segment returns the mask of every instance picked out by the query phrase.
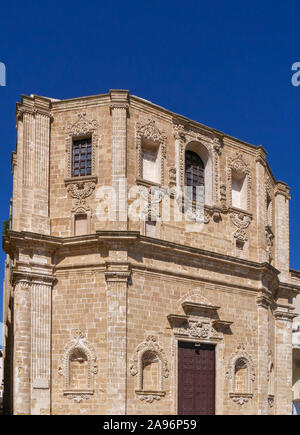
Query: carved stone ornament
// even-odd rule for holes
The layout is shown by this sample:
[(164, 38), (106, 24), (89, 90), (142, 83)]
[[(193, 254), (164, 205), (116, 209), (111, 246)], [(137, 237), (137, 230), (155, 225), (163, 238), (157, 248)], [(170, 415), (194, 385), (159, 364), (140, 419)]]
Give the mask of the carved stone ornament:
[[(255, 380), (255, 374), (253, 361), (244, 344), (239, 344), (235, 352), (231, 356), (226, 373), (226, 377), (230, 383), (230, 391), (229, 395), (232, 400), (242, 406), (244, 404), (248, 402), (253, 396), (253, 384)], [(247, 371), (247, 385), (245, 391), (236, 391), (235, 378), (236, 374), (236, 370), (240, 368), (245, 368)]]
[(272, 247), (273, 245), (274, 235), (270, 226), (267, 225), (265, 229), (266, 241), (267, 247)]
[(74, 207), (75, 209), (79, 207), (86, 207), (86, 198), (90, 196), (93, 192), (97, 184), (93, 181), (77, 181), (79, 182), (74, 182), (70, 184), (67, 186), (67, 190), (73, 199), (74, 197), (75, 201), (76, 199)]
[(211, 321), (203, 320), (196, 320), (188, 319), (185, 324), (179, 327), (174, 325), (173, 330), (174, 334), (191, 338), (202, 339), (215, 339), (219, 340), (223, 338), (213, 327)]
[(221, 155), (222, 149), (224, 145), (223, 142), (222, 138), (217, 138), (216, 136), (213, 140), (213, 142), (214, 150), (218, 153), (216, 154)]
[(226, 209), (227, 198), (226, 193), (226, 184), (222, 183), (220, 185), (220, 200), (222, 209)]
[(90, 394), (84, 394), (79, 393), (75, 394), (69, 393), (71, 394), (67, 394), (68, 399), (72, 400), (73, 399), (75, 400), (73, 401), (79, 403), (84, 400), (88, 400), (90, 398)]
[(251, 217), (242, 213), (232, 213), (231, 215), (231, 219), (233, 223), (238, 229), (234, 232), (233, 237), (237, 240), (241, 242), (246, 242), (248, 239), (245, 230), (250, 225), (251, 221)]
[(98, 126), (98, 122), (95, 120), (90, 121), (86, 119), (86, 112), (82, 112), (78, 114), (78, 117), (75, 122), (67, 126), (67, 132), (75, 136), (84, 135), (91, 133), (96, 130)]
[(152, 403), (155, 400), (160, 400), (162, 396), (153, 394), (145, 395), (146, 394), (140, 396), (140, 398), (141, 401), (144, 401), (148, 403)]
[[(155, 400), (159, 400), (165, 395), (164, 386), (164, 379), (169, 377), (169, 373), (168, 362), (165, 353), (163, 349), (159, 344), (156, 337), (149, 335), (145, 341), (138, 345), (130, 362), (129, 370), (132, 376), (138, 376), (137, 382), (138, 386), (136, 393), (141, 401), (145, 401), (151, 403)], [(153, 363), (155, 358), (160, 364), (159, 377), (160, 390), (156, 391), (149, 391), (145, 390), (143, 383), (143, 362), (145, 361), (144, 357), (148, 357), (150, 355), (153, 361), (148, 361)]]
[(169, 187), (171, 188), (175, 186), (176, 186), (176, 167), (173, 166), (169, 168)]
[(246, 234), (245, 230), (241, 229), (239, 229), (234, 232), (233, 236), (237, 241), (244, 242), (248, 241), (248, 238)]
[[(64, 353), (61, 359), (58, 369), (59, 374), (64, 377), (64, 395), (78, 402), (88, 398), (94, 392), (92, 388), (93, 384), (93, 376), (97, 374), (98, 370), (96, 362), (96, 355), (93, 347), (88, 341), (84, 333), (80, 330), (76, 330), (74, 334), (74, 338), (66, 345), (64, 349)], [(72, 355), (77, 352), (81, 353), (86, 356), (88, 364), (87, 386), (87, 390), (75, 389), (71, 389), (71, 381), (70, 360)]]
[(231, 219), (234, 225), (241, 229), (247, 229), (251, 222), (251, 220), (250, 216), (246, 215), (245, 215), (242, 213), (234, 213), (232, 214), (231, 215)]

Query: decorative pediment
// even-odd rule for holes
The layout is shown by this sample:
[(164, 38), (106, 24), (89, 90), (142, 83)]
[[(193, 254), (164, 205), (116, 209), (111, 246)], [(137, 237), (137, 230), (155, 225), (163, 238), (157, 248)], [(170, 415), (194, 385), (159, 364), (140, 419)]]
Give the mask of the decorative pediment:
[(242, 154), (238, 153), (237, 154), (234, 158), (229, 158), (228, 164), (229, 162), (229, 167), (239, 173), (244, 174), (249, 174), (250, 172), (250, 168), (249, 164), (245, 161)]
[(86, 135), (91, 133), (95, 131), (96, 130), (98, 126), (98, 122), (95, 120), (91, 120), (91, 121), (86, 118), (86, 112), (82, 112), (78, 114), (78, 117), (74, 123), (68, 125), (66, 130), (68, 134), (70, 134), (74, 136)]
[(197, 314), (201, 313), (206, 312), (208, 311), (209, 313), (214, 314), (221, 307), (215, 306), (211, 305), (213, 304), (207, 303), (199, 303), (191, 301), (183, 301), (182, 306), (183, 310), (188, 314)]
[(137, 137), (146, 139), (154, 142), (163, 143), (166, 141), (166, 135), (158, 129), (154, 119), (150, 118), (149, 119), (147, 123), (143, 124), (139, 122), (136, 125), (136, 131)]
[[(214, 340), (219, 340), (223, 338), (220, 334), (218, 330), (228, 328), (233, 322), (219, 319), (217, 311), (218, 311), (220, 307), (213, 304), (201, 294), (201, 289), (197, 288), (191, 290), (177, 301), (177, 305), (181, 313), (169, 314), (167, 318), (173, 330), (173, 333), (178, 336), (201, 339)], [(186, 314), (181, 314), (183, 312)]]

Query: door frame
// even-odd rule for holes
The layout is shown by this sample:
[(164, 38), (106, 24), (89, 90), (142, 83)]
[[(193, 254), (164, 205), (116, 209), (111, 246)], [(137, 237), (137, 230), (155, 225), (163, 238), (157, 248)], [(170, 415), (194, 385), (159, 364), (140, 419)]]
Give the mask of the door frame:
[(224, 382), (225, 374), (224, 359), (224, 342), (217, 340), (208, 340), (183, 337), (175, 335), (173, 337), (174, 358), (174, 376), (173, 378), (175, 382), (173, 386), (174, 390), (174, 413), (178, 416), (178, 350), (179, 348), (178, 343), (179, 341), (183, 342), (198, 343), (214, 345), (215, 347), (215, 415), (223, 415)]

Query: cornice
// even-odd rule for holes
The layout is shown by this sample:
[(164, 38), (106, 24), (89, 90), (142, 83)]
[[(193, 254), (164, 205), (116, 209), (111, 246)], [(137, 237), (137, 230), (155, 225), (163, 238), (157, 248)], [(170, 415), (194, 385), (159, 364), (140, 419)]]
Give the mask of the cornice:
[(291, 199), (290, 192), (290, 188), (286, 183), (281, 181), (277, 181), (275, 187), (275, 193), (274, 191), (275, 197), (278, 195), (283, 195), (286, 199), (290, 200)]
[(51, 99), (34, 95), (28, 96), (22, 94), (21, 102), (16, 104), (16, 113), (17, 119), (22, 119), (24, 113), (28, 113), (35, 116), (37, 114), (43, 115), (48, 117), (52, 120), (52, 115), (51, 110), (52, 104)]
[(8, 254), (12, 254), (15, 249), (26, 246), (30, 249), (35, 248), (37, 244), (42, 244), (45, 251), (52, 253), (57, 252), (62, 249), (72, 247), (72, 249), (81, 249), (88, 246), (97, 245), (107, 247), (114, 243), (117, 246), (127, 246), (138, 245), (142, 247), (149, 248), (154, 252), (165, 252), (170, 251), (171, 255), (181, 255), (209, 259), (218, 263), (242, 267), (248, 273), (250, 269), (255, 272), (255, 271), (261, 276), (277, 277), (280, 272), (268, 263), (260, 263), (194, 247), (183, 245), (165, 240), (157, 239), (140, 235), (140, 231), (98, 231), (94, 234), (64, 238), (28, 232), (24, 232), (8, 231), (3, 238), (3, 250)]

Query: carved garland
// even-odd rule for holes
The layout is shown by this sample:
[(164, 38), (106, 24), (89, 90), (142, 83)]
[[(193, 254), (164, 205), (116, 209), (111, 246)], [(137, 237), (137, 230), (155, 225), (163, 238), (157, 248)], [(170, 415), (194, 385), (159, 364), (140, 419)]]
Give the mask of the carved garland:
[(230, 207), (232, 206), (232, 198), (231, 194), (232, 190), (232, 172), (233, 170), (239, 174), (246, 176), (247, 188), (247, 210), (250, 211), (251, 209), (251, 180), (252, 182), (251, 173), (251, 169), (248, 163), (244, 161), (243, 155), (238, 152), (234, 158), (228, 158), (227, 170), (227, 174), (228, 190), (230, 193), (229, 197)]
[[(73, 399), (78, 402), (82, 401), (81, 400), (89, 398), (89, 395), (93, 394), (92, 386), (93, 376), (97, 374), (98, 370), (96, 362), (96, 355), (93, 347), (88, 341), (84, 333), (80, 330), (76, 330), (73, 339), (66, 345), (64, 349), (64, 353), (61, 359), (58, 369), (59, 374), (64, 377), (64, 393), (68, 398)], [(71, 390), (70, 358), (74, 351), (80, 351), (86, 355), (88, 362), (88, 380), (87, 378), (88, 389), (87, 391), (75, 390)]]
[(164, 178), (166, 154), (166, 142), (167, 138), (164, 132), (160, 131), (157, 126), (153, 118), (149, 118), (147, 123), (142, 123), (138, 122), (136, 125), (136, 134), (137, 168), (137, 178), (142, 178), (142, 140), (145, 139), (158, 144), (160, 148), (160, 155), (161, 159), (160, 163), (161, 167), (161, 179), (160, 184), (164, 186)]
[[(152, 336), (148, 336), (145, 341), (138, 345), (132, 358), (130, 364), (130, 372), (132, 376), (138, 375), (138, 388), (135, 393), (138, 395), (140, 400), (144, 401), (151, 403), (155, 400), (159, 400), (165, 395), (164, 386), (164, 379), (169, 377), (169, 373), (168, 362), (164, 351), (157, 341), (156, 337)], [(155, 355), (159, 359), (160, 367), (160, 391), (153, 391), (149, 392), (144, 389), (143, 382), (143, 357), (148, 351), (151, 355)]]
[(251, 217), (242, 213), (235, 213), (231, 214), (231, 219), (233, 223), (238, 229), (234, 232), (233, 237), (237, 240), (242, 242), (246, 242), (248, 239), (245, 230), (250, 225), (251, 221)]
[(174, 327), (173, 330), (174, 334), (191, 338), (204, 339), (214, 339), (221, 340), (222, 338), (221, 334), (218, 334), (216, 330), (213, 327), (211, 321), (193, 320), (190, 319), (186, 321), (186, 327)]
[(88, 211), (89, 209), (87, 207), (86, 202), (86, 198), (90, 196), (93, 192), (97, 184), (93, 181), (80, 181), (79, 179), (77, 183), (77, 181), (68, 185), (67, 190), (71, 196), (71, 197), (75, 199), (75, 204), (73, 210), (72, 208), (72, 212), (77, 212), (79, 208), (84, 209), (82, 210)]
[[(253, 396), (253, 383), (255, 380), (255, 376), (254, 365), (252, 359), (250, 355), (246, 350), (245, 344), (240, 344), (232, 355), (226, 373), (226, 377), (230, 383), (230, 391), (229, 395), (232, 400), (242, 406), (244, 404), (248, 402)], [(241, 392), (236, 391), (235, 386), (235, 374), (236, 366), (240, 364), (245, 364), (247, 367), (247, 391)]]
[(72, 147), (73, 139), (76, 138), (91, 136), (92, 142), (92, 174), (95, 175), (96, 167), (96, 149), (98, 146), (98, 135), (97, 131), (99, 126), (98, 122), (95, 120), (89, 121), (91, 120), (86, 119), (86, 113), (81, 111), (78, 115), (77, 120), (73, 123), (67, 126), (66, 131), (67, 135), (66, 140), (66, 178), (72, 177)]

